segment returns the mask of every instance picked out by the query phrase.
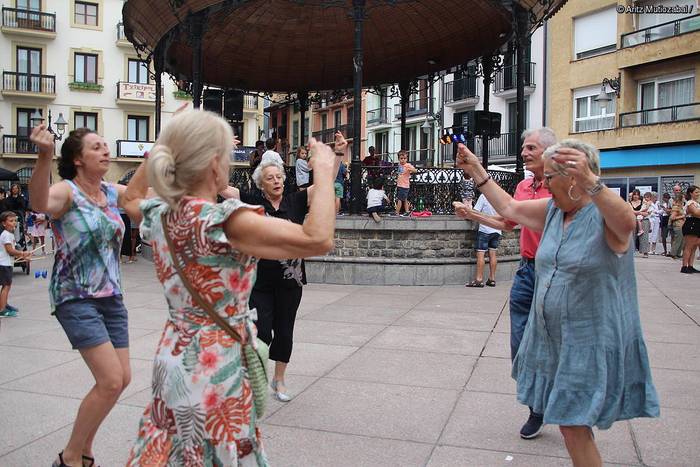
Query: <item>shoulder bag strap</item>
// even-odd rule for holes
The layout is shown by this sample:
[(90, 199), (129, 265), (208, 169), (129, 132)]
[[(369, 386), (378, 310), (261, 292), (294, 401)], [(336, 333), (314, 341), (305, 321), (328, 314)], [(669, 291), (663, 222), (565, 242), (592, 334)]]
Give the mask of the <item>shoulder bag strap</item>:
[(173, 243), (167, 231), (166, 214), (162, 212), (161, 218), (163, 233), (170, 251), (173, 264), (183, 284), (197, 305), (207, 313), (211, 319), (234, 339), (242, 344), (244, 343), (238, 332), (217, 313), (209, 303), (205, 302), (201, 296), (186, 277), (184, 272), (181, 267), (175, 252)]

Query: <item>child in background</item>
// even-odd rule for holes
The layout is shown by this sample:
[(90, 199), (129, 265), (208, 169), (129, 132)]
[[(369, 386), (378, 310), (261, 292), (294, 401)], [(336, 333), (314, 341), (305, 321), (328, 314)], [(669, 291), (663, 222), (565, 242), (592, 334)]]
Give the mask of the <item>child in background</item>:
[(0, 216), (0, 223), (4, 229), (0, 235), (0, 242), (1, 246), (0, 251), (0, 317), (13, 317), (17, 316), (18, 309), (8, 304), (9, 294), (12, 282), (13, 266), (15, 257), (29, 260), (31, 253), (27, 251), (19, 251), (15, 249), (15, 238), (14, 233), (17, 222), (17, 215), (11, 211), (4, 211)]
[(32, 251), (41, 246), (42, 250), (42, 254), (46, 255), (45, 240), (47, 224), (48, 220), (46, 214), (32, 212), (30, 217), (34, 220), (32, 226), (28, 230), (31, 237), (32, 247)]
[(410, 204), (407, 199), (408, 197), (410, 186), (410, 178), (411, 174), (416, 173), (417, 169), (412, 164), (408, 163), (408, 152), (405, 150), (400, 150), (398, 154), (399, 161), (397, 183), (397, 192), (396, 215), (400, 215), (402, 204), (404, 209), (402, 216), (406, 217), (410, 215)]
[(341, 201), (344, 196), (344, 183), (347, 173), (347, 168), (344, 162), (341, 162), (338, 171), (334, 184), (335, 192), (335, 199), (336, 215), (342, 215), (340, 212), (341, 205)]
[(296, 178), (296, 184), (299, 190), (305, 190), (310, 185), (310, 181), (309, 177), (310, 169), (307, 162), (307, 151), (305, 147), (301, 146), (297, 149), (295, 166)]
[(384, 202), (388, 203), (389, 199), (384, 190), (384, 179), (380, 177), (373, 179), (373, 185), (367, 194), (367, 211), (377, 223), (381, 221), (379, 214), (380, 213), (384, 212), (385, 208)]

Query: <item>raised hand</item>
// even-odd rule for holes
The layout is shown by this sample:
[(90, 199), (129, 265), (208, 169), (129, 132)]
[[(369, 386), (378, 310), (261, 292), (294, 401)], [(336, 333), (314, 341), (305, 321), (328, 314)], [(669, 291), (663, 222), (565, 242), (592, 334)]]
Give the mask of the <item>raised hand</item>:
[(462, 219), (473, 220), (473, 209), (467, 204), (461, 202), (455, 201), (452, 203), (455, 209), (455, 215)]
[(475, 167), (480, 165), (479, 159), (468, 149), (466, 145), (460, 143), (458, 146), (458, 150), (456, 160), (456, 167), (464, 170), (471, 174), (471, 170)]
[(597, 177), (591, 170), (586, 155), (582, 152), (576, 149), (567, 147), (560, 147), (552, 159), (563, 167), (564, 167), (568, 175), (573, 176), (577, 183), (585, 189), (592, 187), (595, 184)]
[(309, 143), (309, 166), (316, 174), (325, 171), (332, 172), (335, 165), (335, 159), (334, 150), (328, 146), (318, 141), (314, 138), (310, 138)]
[(347, 148), (348, 144), (342, 132), (338, 131), (337, 131), (334, 136), (335, 136), (334, 151), (339, 153), (340, 152), (345, 152), (346, 148)]
[(30, 136), (30, 141), (38, 147), (39, 151), (39, 157), (53, 157), (55, 142), (54, 135), (47, 130), (47, 125), (42, 123), (34, 128), (33, 129)]

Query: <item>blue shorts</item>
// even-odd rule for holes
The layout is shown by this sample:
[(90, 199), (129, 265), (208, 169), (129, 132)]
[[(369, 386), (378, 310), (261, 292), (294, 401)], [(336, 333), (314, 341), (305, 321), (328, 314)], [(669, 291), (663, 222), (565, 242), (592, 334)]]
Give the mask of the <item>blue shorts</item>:
[(398, 200), (402, 201), (406, 201), (408, 197), (409, 192), (409, 188), (397, 187), (397, 191), (396, 195)]
[(476, 245), (476, 250), (484, 252), (488, 249), (492, 250), (496, 250), (498, 248), (501, 236), (501, 234), (497, 233), (492, 233), (488, 234), (477, 230)]
[(54, 313), (65, 332), (71, 344), (74, 349), (83, 349), (93, 347), (111, 341), (114, 348), (128, 348), (129, 344), (128, 329), (128, 314), (120, 295), (110, 297), (77, 299), (62, 303), (57, 306)]

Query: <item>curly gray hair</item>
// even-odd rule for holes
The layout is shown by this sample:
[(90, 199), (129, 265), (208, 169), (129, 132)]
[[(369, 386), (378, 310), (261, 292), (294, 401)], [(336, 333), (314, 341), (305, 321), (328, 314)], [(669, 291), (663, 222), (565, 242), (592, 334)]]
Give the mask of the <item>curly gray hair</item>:
[(286, 179), (286, 176), (283, 163), (281, 158), (277, 155), (273, 154), (265, 154), (261, 161), (252, 174), (252, 178), (256, 186), (260, 189), (262, 189), (262, 173), (265, 168), (270, 167), (277, 167), (282, 175), (283, 183)]
[[(545, 151), (543, 155), (545, 160), (550, 159), (557, 153), (558, 149), (566, 147), (578, 150), (585, 154), (590, 170), (596, 175), (600, 175), (600, 160), (599, 151), (591, 145), (576, 139), (565, 139), (560, 142), (549, 147)], [(552, 160), (552, 165), (555, 171), (564, 175), (569, 175), (568, 172), (567, 167)]]

